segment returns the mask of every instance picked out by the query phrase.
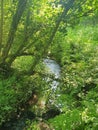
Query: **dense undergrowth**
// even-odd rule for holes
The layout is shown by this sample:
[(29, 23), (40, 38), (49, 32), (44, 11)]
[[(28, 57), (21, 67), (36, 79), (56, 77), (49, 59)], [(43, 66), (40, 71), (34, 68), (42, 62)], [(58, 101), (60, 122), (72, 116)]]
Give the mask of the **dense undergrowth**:
[(43, 82), (42, 77), (40, 75), (36, 74), (32, 75), (34, 76), (28, 76), (30, 77), (26, 76), (22, 77), (18, 75), (18, 78), (17, 75), (9, 76), (9, 78), (2, 78), (1, 76), (0, 83), (0, 125), (2, 125), (2, 123), (7, 122), (14, 119), (18, 119), (24, 111), (27, 111), (30, 106), (29, 99), (35, 94), (39, 94), (40, 97), (40, 91), (43, 91), (43, 87), (47, 86), (46, 83), (47, 82)]
[[(97, 130), (98, 128), (98, 25), (91, 25), (93, 26), (87, 25), (80, 25), (72, 29), (68, 28), (68, 33), (66, 37), (63, 32), (57, 32), (56, 36), (54, 40), (53, 44), (50, 49), (50, 56), (56, 60), (60, 65), (62, 68), (61, 73), (61, 77), (58, 92), (57, 92), (60, 96), (59, 95), (56, 99), (56, 104), (59, 104), (60, 110), (64, 112), (54, 118), (48, 120), (48, 122), (52, 127), (56, 130)], [(1, 76), (0, 85), (0, 125), (4, 122), (8, 121), (11, 118), (18, 115), (18, 109), (19, 109), (21, 105), (25, 105), (30, 96), (32, 96), (32, 93), (45, 93), (44, 89), (48, 87), (45, 81), (43, 81), (43, 75), (39, 75), (39, 73), (45, 73), (41, 71), (43, 70), (43, 65), (41, 64), (34, 70), (37, 70), (35, 74), (33, 76), (27, 77), (18, 77), (15, 75), (11, 76), (7, 79), (2, 79), (2, 77)], [(17, 67), (19, 71), (23, 69), (24, 70), (28, 68), (30, 61), (33, 59), (29, 58), (27, 59), (29, 63), (25, 65), (24, 61), (24, 57), (20, 58), (22, 59), (17, 59), (14, 63), (12, 67), (16, 69)], [(38, 122), (32, 122), (32, 123), (28, 121), (27, 124), (28, 124), (26, 128), (28, 130), (37, 130), (39, 129)]]
[[(58, 44), (58, 45), (52, 48), (53, 56), (54, 54), (57, 61), (62, 65), (61, 81), (59, 85), (60, 89), (60, 96), (57, 100), (57, 103), (61, 105), (61, 108), (65, 113), (58, 116), (53, 119), (49, 120), (56, 130), (97, 130), (98, 128), (98, 121), (97, 123), (98, 117), (98, 67), (98, 30), (97, 25), (95, 26), (88, 25), (84, 26), (80, 25), (75, 28), (76, 29), (70, 30), (69, 31), (69, 32), (65, 39), (62, 40), (62, 44), (60, 44), (60, 40)], [(58, 56), (56, 53), (56, 48), (57, 46), (58, 52)]]
[[(3, 130), (39, 130), (54, 130), (52, 129), (59, 130), (97, 130), (98, 128), (97, 117), (98, 119), (98, 105), (97, 101), (98, 95), (97, 93), (98, 89), (98, 24), (98, 0), (82, 0), (39, 0), (12, 0), (8, 1), (2, 0), (0, 2), (0, 129)], [(59, 69), (58, 75), (61, 71), (60, 79), (55, 72), (53, 76), (51, 69), (49, 72), (48, 64), (44, 61), (47, 60), (54, 61), (56, 66), (57, 65)], [(56, 83), (58, 84), (56, 89)]]

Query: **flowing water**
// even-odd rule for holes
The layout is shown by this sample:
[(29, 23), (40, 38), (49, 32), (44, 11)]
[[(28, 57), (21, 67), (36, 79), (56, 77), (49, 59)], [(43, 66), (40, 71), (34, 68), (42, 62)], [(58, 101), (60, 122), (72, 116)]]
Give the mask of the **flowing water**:
[[(54, 79), (52, 81), (51, 86), (50, 90), (51, 88), (51, 96), (53, 91), (53, 95), (56, 90), (59, 83), (56, 79), (60, 78), (60, 70), (61, 70), (59, 65), (58, 64), (55, 60), (52, 60), (48, 58), (46, 59), (43, 60), (43, 61), (46, 66), (46, 67), (48, 70), (48, 72), (54, 75)], [(30, 119), (30, 117), (32, 113), (31, 114), (25, 115), (20, 118), (21, 119), (16, 120), (16, 118), (14, 121), (14, 119), (6, 123), (0, 130), (23, 130), (26, 124), (25, 125), (26, 120)], [(53, 100), (52, 101), (53, 103)], [(32, 117), (33, 119), (33, 116)]]
[(48, 70), (49, 73), (54, 75), (53, 78), (47, 76), (45, 80), (48, 82), (50, 81), (51, 83), (49, 86), (49, 96), (47, 92), (46, 92), (48, 96), (47, 97), (47, 101), (46, 102), (47, 106), (51, 107), (49, 106), (53, 107), (51, 106), (59, 107), (59, 104), (56, 103), (56, 100), (59, 95), (58, 93), (59, 87), (58, 88), (59, 83), (58, 79), (60, 79), (60, 73), (61, 69), (59, 65), (56, 61), (49, 58), (45, 59), (44, 58), (44, 62), (45, 64), (47, 69), (45, 70)]
[(55, 78), (59, 78), (60, 76), (60, 69), (61, 71), (59, 64), (54, 60), (52, 60), (48, 58), (46, 59), (44, 59), (44, 61), (45, 65), (49, 68), (50, 72), (54, 74), (55, 76)]
[(52, 89), (56, 89), (59, 83), (57, 80), (58, 79), (60, 78), (60, 73), (61, 69), (59, 65), (55, 60), (52, 60), (48, 58), (43, 60), (45, 61), (44, 62), (46, 66), (49, 70), (49, 73), (54, 74), (54, 78), (55, 80), (53, 80), (51, 85)]

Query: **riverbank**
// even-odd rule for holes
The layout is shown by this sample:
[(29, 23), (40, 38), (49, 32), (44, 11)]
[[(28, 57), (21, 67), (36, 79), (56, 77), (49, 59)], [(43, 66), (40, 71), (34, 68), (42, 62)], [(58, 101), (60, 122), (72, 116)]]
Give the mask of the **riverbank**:
[[(33, 93), (32, 97), (33, 95), (32, 99), (30, 98), (25, 105), (21, 107), (15, 118), (11, 117), (13, 118), (2, 126), (2, 130), (4, 129), (7, 130), (23, 130), (26, 126), (28, 121), (32, 122), (32, 120), (36, 121), (37, 118), (40, 118), (47, 119), (52, 117), (50, 116), (54, 117), (60, 113), (60, 111), (58, 108), (56, 111), (56, 107), (53, 100), (56, 100), (51, 98), (50, 99), (50, 94), (52, 97), (53, 92), (57, 90), (56, 89), (59, 83), (58, 82), (53, 80), (48, 77), (47, 77), (44, 79), (48, 81), (46, 82), (51, 82), (49, 86), (48, 85), (48, 89), (46, 93), (44, 92), (43, 98), (41, 98), (40, 102), (39, 100), (37, 104), (37, 100), (35, 103), (35, 97)], [(49, 57), (48, 59), (44, 59), (44, 63), (46, 67), (46, 71), (51, 74), (53, 74), (56, 79), (60, 77), (60, 67), (55, 61), (50, 59)], [(47, 106), (49, 107), (47, 111), (45, 107), (46, 101), (43, 105), (44, 105), (45, 106), (41, 106), (42, 105), (42, 104), (40, 104), (42, 101), (41, 100), (47, 101)], [(39, 116), (38, 114), (38, 109), (41, 111), (42, 111)], [(45, 97), (48, 91), (49, 92), (49, 95)], [(48, 98), (49, 99), (44, 99), (44, 98)], [(53, 95), (54, 97), (57, 95)], [(36, 105), (39, 105), (39, 103), (40, 105), (40, 106), (39, 106)], [(54, 108), (51, 107), (55, 106), (54, 107)], [(39, 109), (38, 107), (39, 107), (41, 108)], [(52, 113), (56, 112), (55, 113), (55, 114)], [(52, 114), (47, 114), (50, 113)], [(34, 108), (35, 107), (37, 108)], [(40, 117), (41, 116), (43, 117)]]

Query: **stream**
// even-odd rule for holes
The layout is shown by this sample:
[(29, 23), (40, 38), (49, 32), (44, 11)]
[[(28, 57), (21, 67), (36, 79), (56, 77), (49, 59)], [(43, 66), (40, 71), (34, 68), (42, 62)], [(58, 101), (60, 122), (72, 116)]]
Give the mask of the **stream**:
[[(51, 85), (51, 94), (52, 96), (52, 92), (53, 94), (57, 88), (57, 87), (59, 83), (57, 80), (54, 80), (57, 79), (60, 77), (60, 72), (61, 68), (60, 67), (56, 61), (49, 58), (46, 59), (44, 59), (43, 62), (46, 66), (46, 68), (50, 74), (53, 74), (54, 76), (54, 78), (56, 79), (52, 80)], [(34, 119), (33, 114), (28, 112), (28, 115), (26, 112), (25, 116), (22, 116), (18, 119), (12, 120), (4, 124), (4, 125), (0, 130), (23, 130), (26, 125), (26, 123), (25, 123), (28, 119), (32, 121)], [(51, 79), (48, 79), (48, 76), (46, 80), (47, 80), (47, 81)]]
[[(46, 66), (49, 70), (49, 73), (53, 74), (55, 79), (58, 79), (60, 77), (60, 73), (61, 69), (60, 67), (55, 60), (52, 60), (48, 58), (43, 60), (45, 61), (44, 62)], [(54, 88), (54, 91), (57, 87), (59, 83), (58, 81), (54, 80), (53, 79), (51, 86), (53, 90)]]

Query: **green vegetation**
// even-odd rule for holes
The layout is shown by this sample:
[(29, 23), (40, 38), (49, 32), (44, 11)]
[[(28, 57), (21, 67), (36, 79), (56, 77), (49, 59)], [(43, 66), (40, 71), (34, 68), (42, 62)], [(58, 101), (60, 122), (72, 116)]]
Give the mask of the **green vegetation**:
[[(98, 130), (98, 0), (92, 0), (94, 1), (86, 0), (39, 0), (41, 1), (33, 0), (11, 0), (7, 1), (1, 0), (0, 3), (0, 129), (15, 130), (73, 130)], [(61, 74), (59, 79), (55, 79), (55, 76), (49, 73), (48, 69), (44, 63), (43, 64), (43, 59), (48, 57), (54, 60), (60, 65), (61, 69)], [(59, 81), (59, 85), (54, 92), (51, 88), (51, 84), (54, 80)], [(12, 123), (14, 119), (16, 122)], [(18, 125), (16, 124), (21, 123)]]
[[(85, 27), (85, 26), (80, 24), (75, 28), (73, 30), (71, 29), (66, 37), (66, 40), (62, 42), (61, 46), (60, 46), (62, 50), (60, 56), (62, 56), (58, 58), (59, 54), (56, 58), (62, 66), (61, 81), (59, 85), (60, 89), (60, 96), (57, 100), (57, 104), (61, 104), (61, 108), (65, 113), (58, 116), (53, 119), (49, 120), (55, 128), (57, 130), (61, 130), (59, 129), (66, 130), (75, 130), (73, 129), (80, 130), (97, 130), (98, 128), (98, 122), (97, 124), (98, 116), (98, 111), (97, 113), (98, 105), (98, 101), (97, 99), (98, 95), (97, 90), (98, 92), (98, 45), (97, 40), (98, 42), (98, 37), (94, 38), (94, 37), (98, 31), (97, 27), (98, 25), (94, 26), (89, 25)], [(63, 42), (67, 42), (67, 46), (63, 46), (66, 44)], [(53, 53), (55, 48), (56, 47), (53, 47)], [(57, 55), (56, 53), (55, 56)]]

